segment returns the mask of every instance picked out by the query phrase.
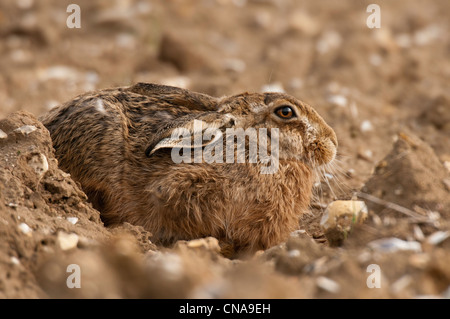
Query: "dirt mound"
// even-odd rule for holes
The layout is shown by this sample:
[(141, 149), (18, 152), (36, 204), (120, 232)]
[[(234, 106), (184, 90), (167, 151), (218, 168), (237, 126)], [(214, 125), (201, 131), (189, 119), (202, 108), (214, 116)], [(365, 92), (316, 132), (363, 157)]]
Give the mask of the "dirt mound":
[(30, 114), (25, 112), (16, 112), (0, 122), (0, 130), (6, 134), (0, 141), (0, 197), (1, 201), (0, 232), (2, 240), (0, 244), (1, 274), (0, 294), (4, 297), (41, 297), (45, 296), (35, 280), (33, 273), (39, 263), (47, 256), (61, 250), (61, 237), (70, 234), (77, 234), (79, 246), (92, 240), (100, 240), (110, 235), (102, 226), (99, 214), (86, 201), (87, 197), (71, 179), (69, 175), (58, 169), (51, 144), (51, 140), (47, 129)]
[(450, 218), (450, 173), (439, 160), (430, 146), (411, 133), (399, 133), (398, 139), (395, 143), (391, 152), (381, 161), (376, 165), (374, 174), (365, 185), (362, 190), (385, 201), (397, 204), (419, 212), (433, 211), (442, 215), (446, 219)]

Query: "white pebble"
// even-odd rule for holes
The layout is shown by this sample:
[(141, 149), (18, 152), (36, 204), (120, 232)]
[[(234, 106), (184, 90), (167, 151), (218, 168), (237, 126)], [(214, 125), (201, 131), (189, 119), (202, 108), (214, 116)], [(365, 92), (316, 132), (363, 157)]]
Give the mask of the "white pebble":
[(2, 130), (0, 128), (0, 139), (2, 139), (7, 138), (7, 134)]
[(68, 217), (66, 218), (67, 220), (68, 221), (74, 225), (78, 222), (78, 218), (76, 217)]
[(20, 261), (17, 257), (13, 256), (10, 258), (12, 264), (16, 265), (20, 265)]
[(25, 223), (20, 223), (18, 227), (21, 232), (26, 235), (30, 235), (32, 231), (32, 229)]
[(296, 257), (300, 256), (301, 252), (297, 249), (292, 249), (294, 250), (289, 250), (287, 254), (288, 254), (289, 257)]
[(346, 107), (348, 103), (348, 101), (346, 97), (342, 95), (332, 95), (328, 97), (328, 102), (342, 107)]
[(79, 239), (78, 235), (74, 233), (69, 234), (62, 231), (60, 231), (57, 236), (57, 240), (60, 247), (63, 251), (69, 250), (76, 247), (78, 243)]
[(366, 132), (374, 130), (373, 129), (373, 127), (370, 121), (368, 120), (364, 120), (361, 124), (360, 128), (362, 132)]
[(444, 161), (444, 167), (448, 170), (446, 171), (450, 172), (450, 161)]
[(425, 237), (420, 227), (421, 226), (416, 225), (415, 224), (413, 228), (414, 236), (418, 241), (422, 241), (426, 238)]
[(340, 286), (337, 282), (326, 277), (321, 276), (317, 278), (316, 283), (318, 287), (322, 289), (331, 293), (338, 293), (340, 290)]
[(421, 46), (429, 44), (433, 41), (439, 39), (442, 33), (440, 28), (436, 25), (431, 25), (427, 27), (417, 31), (414, 35), (414, 43), (417, 45)]
[(437, 231), (432, 234), (426, 239), (426, 242), (432, 245), (437, 245), (444, 241), (448, 238), (450, 237), (450, 231)]
[(290, 236), (297, 237), (295, 236), (300, 236), (304, 234), (306, 234), (306, 230), (301, 229), (297, 229), (299, 230), (296, 230), (290, 233)]
[(28, 164), (35, 172), (39, 177), (41, 177), (48, 171), (49, 167), (49, 165), (47, 159), (45, 155), (41, 153), (36, 153), (38, 154), (34, 154), (28, 162)]
[(35, 126), (31, 125), (25, 125), (23, 126), (18, 128), (13, 131), (17, 132), (22, 133), (22, 134), (27, 135), (33, 132), (38, 129)]
[(390, 253), (388, 252), (405, 251), (410, 251), (421, 252), (421, 244), (416, 241), (405, 241), (398, 238), (385, 238), (381, 239), (375, 240), (367, 244), (369, 247), (375, 250)]
[[(339, 218), (345, 218), (349, 220), (354, 221), (354, 223), (361, 223), (367, 218), (368, 214), (368, 210), (367, 206), (364, 201), (344, 200), (338, 200), (329, 204), (322, 217), (320, 223), (321, 228), (325, 231), (338, 227), (338, 222)], [(349, 231), (350, 229), (346, 230)]]
[(351, 168), (347, 170), (346, 174), (348, 177), (352, 177), (354, 176), (356, 172), (355, 169)]

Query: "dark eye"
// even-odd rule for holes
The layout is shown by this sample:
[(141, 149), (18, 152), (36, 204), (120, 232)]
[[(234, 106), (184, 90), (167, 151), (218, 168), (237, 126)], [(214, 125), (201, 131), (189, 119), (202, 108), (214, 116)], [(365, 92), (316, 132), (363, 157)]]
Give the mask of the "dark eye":
[(296, 116), (293, 110), (290, 106), (281, 106), (275, 110), (275, 114), (281, 118), (286, 119), (290, 119)]

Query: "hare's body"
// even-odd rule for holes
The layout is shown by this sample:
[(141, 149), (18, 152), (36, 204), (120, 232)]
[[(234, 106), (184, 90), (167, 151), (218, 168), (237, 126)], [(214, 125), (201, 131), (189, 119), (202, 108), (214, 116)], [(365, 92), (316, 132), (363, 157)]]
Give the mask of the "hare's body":
[[(308, 209), (312, 186), (312, 171), (315, 165), (327, 163), (334, 158), (337, 144), (334, 133), (310, 107), (288, 96), (280, 94), (243, 94), (232, 97), (219, 99), (181, 89), (149, 84), (138, 84), (128, 88), (109, 89), (83, 95), (49, 112), (42, 120), (50, 132), (60, 167), (70, 173), (80, 183), (95, 207), (99, 209), (105, 222), (110, 225), (128, 222), (142, 226), (153, 233), (155, 240), (166, 245), (180, 239), (190, 239), (208, 236), (217, 237), (226, 250), (249, 251), (267, 248), (286, 239), (290, 232), (298, 227), (298, 217)], [(173, 138), (169, 137), (174, 129), (182, 127), (192, 131), (192, 120), (200, 120), (224, 132), (226, 128), (280, 128), (279, 151), (279, 168), (271, 174), (261, 174), (262, 163), (175, 163), (172, 158)], [(288, 121), (277, 120), (262, 109), (275, 107), (278, 100), (294, 105), (299, 118), (307, 118), (293, 124)]]

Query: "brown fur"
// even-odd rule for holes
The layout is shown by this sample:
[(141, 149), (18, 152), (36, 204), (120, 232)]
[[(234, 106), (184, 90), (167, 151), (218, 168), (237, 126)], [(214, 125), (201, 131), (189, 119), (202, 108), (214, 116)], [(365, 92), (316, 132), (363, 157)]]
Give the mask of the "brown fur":
[[(99, 209), (106, 224), (115, 225), (125, 221), (142, 226), (153, 233), (155, 241), (168, 245), (176, 240), (213, 236), (220, 240), (224, 251), (231, 255), (237, 252), (249, 252), (270, 247), (283, 241), (298, 225), (298, 219), (308, 208), (313, 184), (312, 173), (314, 167), (333, 161), (336, 152), (337, 142), (335, 133), (311, 107), (286, 94), (273, 93), (253, 94), (246, 93), (230, 97), (216, 98), (182, 89), (151, 84), (139, 83), (130, 87), (102, 90), (82, 95), (52, 110), (41, 119), (50, 132), (60, 167), (79, 181), (95, 207)], [(279, 170), (273, 174), (260, 174), (261, 163), (212, 163), (173, 163), (169, 149), (157, 147), (176, 127), (187, 127), (196, 118), (208, 123), (215, 123), (224, 132), (227, 127), (280, 128)], [(297, 118), (286, 120), (278, 118), (273, 110), (280, 105), (290, 105), (297, 112)]]

